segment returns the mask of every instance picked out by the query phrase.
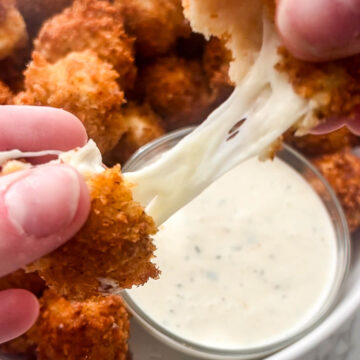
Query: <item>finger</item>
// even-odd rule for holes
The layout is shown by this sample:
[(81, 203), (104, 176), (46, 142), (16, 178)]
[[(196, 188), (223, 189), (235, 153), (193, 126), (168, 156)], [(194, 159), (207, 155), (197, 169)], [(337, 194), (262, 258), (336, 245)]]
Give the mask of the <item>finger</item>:
[(355, 135), (360, 136), (360, 106), (356, 106), (352, 115), (347, 117), (335, 116), (329, 118), (325, 122), (314, 128), (310, 132), (311, 134), (318, 135), (326, 134), (337, 130), (345, 126)]
[(69, 239), (79, 230), (86, 220), (90, 209), (90, 200), (87, 186), (81, 176), (72, 167), (65, 165), (43, 165), (32, 169), (11, 174), (0, 178), (0, 276), (5, 275), (37, 259), (60, 246)]
[(4, 290), (0, 292), (0, 343), (8, 341), (21, 335), (31, 328), (31, 327), (35, 322), (39, 313), (39, 305), (35, 296), (31, 293), (25, 290), (20, 289)]
[(332, 117), (328, 119), (327, 118), (326, 122), (322, 123), (311, 130), (310, 133), (314, 135), (320, 135), (327, 134), (334, 131), (338, 130), (344, 126), (345, 125), (345, 121), (343, 118), (339, 117)]
[(0, 106), (0, 151), (16, 149), (24, 151), (59, 150), (65, 151), (70, 150), (76, 147), (85, 145), (87, 140), (86, 130), (80, 120), (72, 114), (62, 110), (48, 107), (32, 106), (10, 106)]
[(304, 60), (318, 61), (319, 60), (330, 60), (355, 54), (360, 52), (360, 0), (335, 0), (331, 1), (327, 0), (279, 0), (277, 8), (276, 21), (279, 32), (287, 48), (297, 57)]

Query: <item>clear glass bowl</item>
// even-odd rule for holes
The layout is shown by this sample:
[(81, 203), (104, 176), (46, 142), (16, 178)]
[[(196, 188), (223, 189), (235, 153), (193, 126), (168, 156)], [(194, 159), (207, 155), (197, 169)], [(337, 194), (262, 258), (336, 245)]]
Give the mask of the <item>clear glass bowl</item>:
[[(215, 349), (190, 342), (170, 332), (148, 316), (131, 298), (127, 292), (123, 291), (122, 295), (128, 308), (138, 322), (152, 334), (166, 344), (182, 352), (195, 357), (207, 359), (257, 359), (273, 353), (298, 340), (318, 325), (327, 315), (338, 300), (350, 263), (350, 236), (346, 220), (341, 206), (329, 184), (311, 163), (306, 160), (302, 155), (285, 145), (283, 149), (277, 153), (277, 157), (286, 163), (305, 178), (318, 194), (326, 208), (332, 220), (337, 240), (337, 271), (329, 295), (320, 312), (298, 332), (281, 341), (263, 347), (234, 350)], [(136, 152), (123, 168), (123, 172), (135, 171), (150, 163), (175, 145), (185, 136), (191, 132), (194, 128), (186, 128), (168, 134), (146, 145)]]

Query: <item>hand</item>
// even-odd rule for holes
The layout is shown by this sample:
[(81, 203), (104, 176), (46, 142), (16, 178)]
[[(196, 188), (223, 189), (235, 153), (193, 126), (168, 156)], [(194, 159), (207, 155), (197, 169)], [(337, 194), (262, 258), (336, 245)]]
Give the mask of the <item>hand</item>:
[[(281, 37), (285, 45), (294, 56), (305, 61), (321, 61), (332, 60), (360, 53), (360, 0), (277, 0), (276, 23)], [(340, 118), (336, 117), (329, 119), (323, 124), (311, 131), (314, 134), (324, 134), (346, 126), (355, 134), (360, 135), (360, 108), (356, 112), (356, 116), (351, 118)]]
[(356, 54), (360, 52), (360, 0), (278, 0), (276, 20), (279, 32), (287, 48), (298, 58), (305, 60), (316, 61), (331, 60)]
[[(90, 199), (87, 187), (81, 176), (72, 168), (66, 165), (41, 165), (29, 170), (22, 171), (0, 177), (0, 276), (4, 276), (44, 255), (58, 247), (73, 236), (81, 227), (87, 219), (90, 207)], [(76, 117), (62, 110), (41, 107), (19, 106), (0, 106), (0, 151), (18, 149), (25, 151), (54, 150), (69, 150), (85, 144), (87, 139), (84, 127)], [(0, 343), (7, 341), (22, 334), (32, 326), (38, 316), (39, 308), (36, 297), (28, 291), (15, 289), (0, 292)]]

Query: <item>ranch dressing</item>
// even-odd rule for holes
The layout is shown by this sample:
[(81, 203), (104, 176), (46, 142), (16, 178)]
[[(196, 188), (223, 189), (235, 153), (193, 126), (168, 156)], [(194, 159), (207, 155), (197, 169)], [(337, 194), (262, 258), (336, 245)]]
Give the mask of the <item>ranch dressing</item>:
[(251, 159), (232, 170), (209, 187), (197, 198), (179, 211), (163, 224), (155, 239), (158, 250), (156, 261), (162, 271), (160, 279), (155, 281), (151, 280), (146, 286), (127, 291), (132, 299), (149, 317), (169, 331), (189, 341), (210, 347), (224, 349), (238, 349), (264, 345), (281, 340), (298, 331), (319, 312), (329, 293), (335, 276), (336, 260), (336, 242), (334, 228), (327, 212), (319, 197), (300, 175), (277, 158), (272, 162), (261, 162)]

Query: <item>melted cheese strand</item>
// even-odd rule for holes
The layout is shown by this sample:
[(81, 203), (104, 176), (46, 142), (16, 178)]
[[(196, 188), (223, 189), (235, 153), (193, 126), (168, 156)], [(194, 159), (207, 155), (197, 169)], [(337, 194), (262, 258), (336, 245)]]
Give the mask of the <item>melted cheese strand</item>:
[(0, 166), (3, 166), (7, 161), (21, 158), (38, 157), (50, 155), (58, 156), (58, 159), (49, 162), (55, 164), (61, 163), (69, 165), (73, 167), (86, 178), (100, 172), (104, 171), (104, 167), (102, 163), (102, 158), (101, 153), (95, 142), (90, 139), (86, 145), (70, 151), (64, 152), (56, 150), (49, 150), (33, 152), (24, 152), (17, 149), (15, 150), (0, 152)]
[[(208, 117), (198, 128), (155, 162), (138, 171), (124, 174), (125, 178), (135, 185), (133, 192), (134, 198), (145, 207), (148, 214), (153, 217), (158, 226), (174, 213), (198, 195), (208, 186), (235, 166), (249, 158), (261, 154), (288, 129), (308, 113), (311, 105), (296, 94), (293, 90), (285, 75), (276, 71), (274, 67), (278, 60), (277, 49), (279, 45), (278, 37), (273, 25), (264, 18), (264, 28), (263, 45), (256, 61), (241, 83), (237, 85), (231, 97)], [(236, 133), (232, 131), (242, 118), (247, 118)]]

